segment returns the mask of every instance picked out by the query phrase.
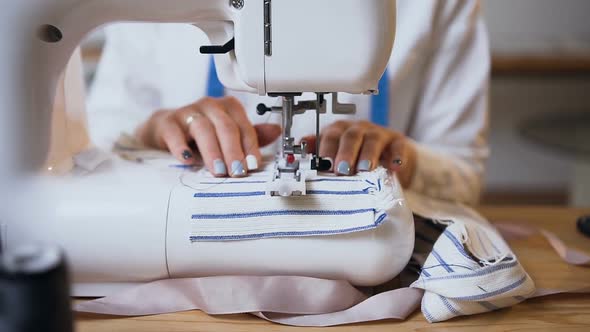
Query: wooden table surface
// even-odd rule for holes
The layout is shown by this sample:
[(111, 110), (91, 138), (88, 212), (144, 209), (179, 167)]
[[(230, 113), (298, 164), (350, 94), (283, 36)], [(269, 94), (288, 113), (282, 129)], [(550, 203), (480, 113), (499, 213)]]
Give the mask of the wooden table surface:
[[(465, 317), (459, 317), (446, 322), (431, 324), (427, 323), (419, 311), (415, 312), (405, 321), (384, 321), (325, 328), (297, 328), (270, 323), (246, 314), (213, 317), (197, 311), (151, 316), (126, 318), (86, 314), (76, 314), (76, 332), (103, 331), (121, 331), (156, 332), (173, 331), (177, 332), (202, 331), (291, 331), (297, 329), (306, 329), (306, 331), (358, 331), (431, 331), (537, 331), (554, 330), (559, 332), (572, 331), (590, 331), (590, 295), (564, 294), (529, 300), (515, 306), (489, 313)], [(557, 234), (570, 246), (590, 253), (590, 240), (576, 231), (575, 222), (578, 216), (590, 213), (590, 209), (575, 209), (548, 207), (480, 207), (479, 211), (493, 222), (507, 222), (539, 226)], [(558, 287), (565, 277), (573, 287), (590, 286), (590, 268), (570, 266), (562, 262), (541, 236), (536, 236), (529, 239), (510, 242), (511, 246), (539, 288)]]

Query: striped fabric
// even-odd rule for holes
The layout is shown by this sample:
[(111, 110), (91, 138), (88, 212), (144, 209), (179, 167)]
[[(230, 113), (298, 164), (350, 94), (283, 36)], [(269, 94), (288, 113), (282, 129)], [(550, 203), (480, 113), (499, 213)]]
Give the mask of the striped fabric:
[[(195, 174), (191, 188), (196, 189), (191, 194), (195, 204), (187, 217), (193, 228), (189, 238), (191, 242), (209, 241), (226, 241), (274, 237), (319, 236), (363, 231), (379, 227), (387, 217), (387, 211), (397, 203), (385, 170), (381, 169), (350, 177), (319, 176), (307, 180), (308, 195), (286, 199), (279, 198), (269, 201), (265, 194), (265, 184), (269, 176), (269, 169), (242, 179), (216, 179), (204, 172)], [(415, 216), (415, 244), (413, 256), (406, 270), (417, 273), (410, 287), (424, 290), (421, 306), (425, 318), (430, 322), (439, 322), (458, 316), (475, 314), (495, 310), (521, 302), (534, 293), (535, 285), (497, 230), (476, 212), (462, 205), (435, 200), (407, 191), (405, 197)], [(229, 206), (227, 197), (232, 198)]]
[(424, 289), (421, 306), (423, 314), (429, 322), (439, 322), (458, 316), (475, 314), (495, 310), (522, 302), (535, 291), (534, 283), (498, 232), (481, 217), (469, 208), (458, 205), (436, 201), (410, 193), (405, 193), (415, 215), (416, 242), (411, 264), (419, 275), (418, 279), (412, 283), (411, 287)]
[[(387, 215), (387, 208), (396, 204), (386, 171), (380, 168), (379, 170), (345, 178), (326, 175), (318, 176), (307, 180), (308, 195), (286, 199), (280, 198), (269, 200), (265, 193), (266, 181), (271, 176), (269, 170), (251, 175), (243, 179), (218, 179), (209, 177), (205, 173), (195, 176), (199, 181), (191, 186), (196, 190), (192, 194), (195, 202), (188, 217), (193, 228), (189, 238), (191, 242), (206, 241), (221, 241), (255, 239), (272, 237), (329, 235), (356, 232), (373, 229), (382, 224)], [(231, 206), (228, 202), (227, 198), (231, 198)]]

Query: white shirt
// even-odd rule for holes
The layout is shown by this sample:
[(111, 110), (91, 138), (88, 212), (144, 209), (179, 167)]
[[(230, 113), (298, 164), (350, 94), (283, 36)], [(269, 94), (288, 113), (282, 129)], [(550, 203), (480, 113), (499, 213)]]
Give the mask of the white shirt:
[[(479, 1), (447, 0), (398, 0), (397, 34), (389, 66), (389, 128), (403, 133), (411, 139), (418, 151), (417, 169), (410, 189), (438, 198), (469, 203), (477, 202), (482, 186), (485, 161), (488, 155), (487, 134), (487, 100), (490, 60), (487, 33), (480, 14)], [(114, 116), (121, 120), (119, 130), (131, 130), (156, 110), (164, 108), (175, 108), (191, 104), (205, 95), (210, 57), (198, 53), (198, 47), (209, 43), (205, 34), (192, 25), (165, 24), (126, 23), (105, 27), (107, 39), (103, 54), (89, 98), (90, 131), (94, 131), (92, 118)], [(322, 127), (338, 118), (369, 119), (370, 97), (360, 95), (342, 95), (340, 101), (357, 103), (357, 114), (349, 116), (327, 114), (322, 120)], [(276, 99), (243, 93), (227, 91), (242, 101), (253, 123), (278, 120), (255, 114), (255, 107), (260, 102), (276, 105)], [(298, 137), (314, 133), (314, 114), (310, 113), (295, 117), (293, 132)]]

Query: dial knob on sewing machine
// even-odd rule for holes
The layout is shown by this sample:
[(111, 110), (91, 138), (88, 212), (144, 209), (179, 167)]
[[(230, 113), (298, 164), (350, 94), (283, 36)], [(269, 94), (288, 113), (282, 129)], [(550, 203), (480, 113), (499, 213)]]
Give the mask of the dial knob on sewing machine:
[(268, 107), (264, 104), (263, 103), (259, 103), (257, 106), (256, 111), (258, 115), (263, 115), (267, 112), (272, 112), (272, 109)]

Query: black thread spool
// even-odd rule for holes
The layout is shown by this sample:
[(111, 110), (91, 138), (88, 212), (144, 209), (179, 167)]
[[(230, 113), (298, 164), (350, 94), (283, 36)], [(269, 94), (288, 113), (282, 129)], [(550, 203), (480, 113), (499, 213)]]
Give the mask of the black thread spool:
[(73, 332), (73, 323), (70, 299), (67, 269), (63, 254), (56, 248), (49, 248), (29, 246), (0, 254), (0, 331), (7, 332), (23, 332), (36, 331), (59, 332)]
[(582, 216), (578, 218), (577, 223), (577, 227), (580, 232), (585, 235), (589, 237), (590, 237), (590, 215), (586, 215), (588, 216)]

